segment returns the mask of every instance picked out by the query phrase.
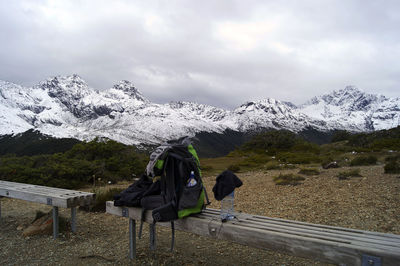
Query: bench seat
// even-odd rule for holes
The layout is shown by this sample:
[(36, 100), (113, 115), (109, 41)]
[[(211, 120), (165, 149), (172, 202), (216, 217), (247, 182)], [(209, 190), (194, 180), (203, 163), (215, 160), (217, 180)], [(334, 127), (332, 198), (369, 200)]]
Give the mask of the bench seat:
[[(6, 197), (24, 200), (53, 206), (53, 237), (58, 238), (58, 207), (67, 208), (71, 208), (71, 228), (74, 233), (76, 230), (76, 207), (81, 206), (90, 206), (95, 200), (95, 194), (93, 193), (72, 190), (50, 187), (28, 184), (5, 181), (0, 180), (0, 197)], [(1, 205), (0, 207), (0, 218), (1, 216)]]
[[(219, 210), (213, 209), (206, 209), (200, 214), (194, 215), (175, 221), (175, 229), (181, 230), (201, 235), (234, 242), (249, 246), (284, 252), (295, 256), (312, 258), (320, 261), (344, 265), (400, 265), (400, 235), (373, 232), (339, 227), (315, 224), (242, 213), (238, 213), (236, 219), (222, 224), (219, 214)], [(141, 208), (115, 207), (112, 201), (107, 201), (106, 206), (106, 212), (114, 215), (128, 217), (130, 226), (130, 257), (134, 259), (135, 251), (135, 231), (135, 220), (140, 220), (141, 214)], [(146, 211), (145, 216), (145, 222), (152, 224), (153, 220), (150, 211)], [(170, 227), (170, 223), (157, 223), (158, 225)], [(155, 237), (151, 236), (154, 242)]]

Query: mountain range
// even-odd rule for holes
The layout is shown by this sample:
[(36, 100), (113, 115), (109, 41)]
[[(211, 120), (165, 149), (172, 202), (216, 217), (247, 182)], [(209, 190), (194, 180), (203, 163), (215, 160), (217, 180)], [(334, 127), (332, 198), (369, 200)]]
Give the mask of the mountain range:
[(365, 132), (396, 127), (400, 124), (400, 98), (389, 98), (382, 95), (369, 94), (352, 86), (313, 98), (300, 106), (270, 98), (247, 102), (232, 110), (227, 110), (213, 106), (191, 102), (174, 102), (159, 104), (151, 102), (129, 81), (122, 81), (107, 90), (97, 90), (91, 87), (77, 74), (67, 76), (58, 76), (47, 79), (32, 87), (26, 87), (6, 81), (0, 81), (0, 135), (12, 135), (34, 129), (44, 134), (60, 138), (73, 138), (81, 140), (90, 140), (96, 137), (106, 137), (126, 144), (141, 145), (152, 145), (186, 135), (193, 136), (203, 133), (223, 134), (227, 132), (245, 133), (268, 129), (286, 129), (297, 133), (307, 130), (315, 130), (321, 132), (328, 132), (334, 130), (346, 130), (356, 132)]

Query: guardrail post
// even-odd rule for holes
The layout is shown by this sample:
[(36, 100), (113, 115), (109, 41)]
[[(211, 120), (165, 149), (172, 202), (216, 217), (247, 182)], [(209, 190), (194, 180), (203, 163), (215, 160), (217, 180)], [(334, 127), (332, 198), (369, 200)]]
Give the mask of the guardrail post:
[(76, 207), (72, 207), (71, 210), (71, 230), (74, 234), (76, 231)]
[(136, 255), (136, 222), (134, 219), (130, 218), (129, 219), (129, 255), (130, 259), (135, 259)]
[(56, 239), (58, 237), (59, 229), (59, 221), (58, 212), (58, 208), (57, 206), (53, 206), (53, 239)]
[(150, 250), (154, 251), (156, 248), (156, 236), (155, 227), (156, 225), (152, 223), (149, 225), (150, 239)]

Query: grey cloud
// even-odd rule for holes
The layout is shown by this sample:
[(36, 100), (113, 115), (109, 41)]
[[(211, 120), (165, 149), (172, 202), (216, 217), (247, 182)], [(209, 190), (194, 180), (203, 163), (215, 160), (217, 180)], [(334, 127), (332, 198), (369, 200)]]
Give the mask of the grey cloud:
[(145, 96), (156, 102), (166, 102), (174, 100), (190, 100), (222, 107), (233, 108), (246, 101), (270, 97), (285, 101), (301, 103), (315, 95), (342, 88), (348, 84), (353, 84), (369, 92), (379, 92), (389, 96), (398, 96), (400, 62), (399, 45), (400, 4), (396, 1), (316, 1), (307, 1), (127, 1), (0, 1), (0, 32), (3, 37), (0, 49), (0, 78), (25, 85), (32, 85), (52, 75), (80, 74), (93, 88), (106, 89), (123, 78), (132, 81)]

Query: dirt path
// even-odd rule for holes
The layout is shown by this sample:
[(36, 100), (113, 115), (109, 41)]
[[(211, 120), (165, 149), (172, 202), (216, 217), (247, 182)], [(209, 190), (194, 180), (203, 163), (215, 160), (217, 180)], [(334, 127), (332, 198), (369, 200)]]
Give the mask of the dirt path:
[[(294, 186), (275, 186), (270, 178), (280, 171), (270, 171), (266, 173), (259, 171), (238, 174), (244, 184), (236, 193), (235, 205), (237, 210), (260, 215), (376, 231), (400, 234), (400, 178), (395, 175), (384, 175), (382, 166), (361, 167), (363, 177), (339, 181), (336, 177), (337, 171), (344, 171), (344, 168), (325, 170), (318, 176), (307, 177), (302, 185)], [(35, 215), (36, 210), (49, 211), (49, 206), (12, 199), (2, 198), (2, 217), (0, 221), (0, 265), (100, 265), (104, 264), (119, 265), (127, 265), (131, 263), (127, 257), (128, 245), (128, 219), (100, 213), (90, 213), (78, 211), (78, 230), (76, 234), (64, 233), (55, 241), (49, 236), (35, 236), (28, 238), (21, 237), (21, 229), (31, 222)], [(149, 252), (148, 230), (145, 226), (143, 239), (138, 241), (136, 264), (143, 265), (301, 265), (325, 265), (315, 261), (286, 255), (197, 236), (189, 233), (177, 232), (175, 251), (170, 253), (170, 230), (166, 228), (157, 228), (157, 251)], [(211, 190), (216, 177), (205, 177), (205, 183), (211, 198), (213, 198)], [(60, 208), (60, 215), (70, 218), (69, 210)], [(211, 207), (218, 208), (218, 203), (214, 199)], [(299, 170), (287, 170), (287, 172)]]

